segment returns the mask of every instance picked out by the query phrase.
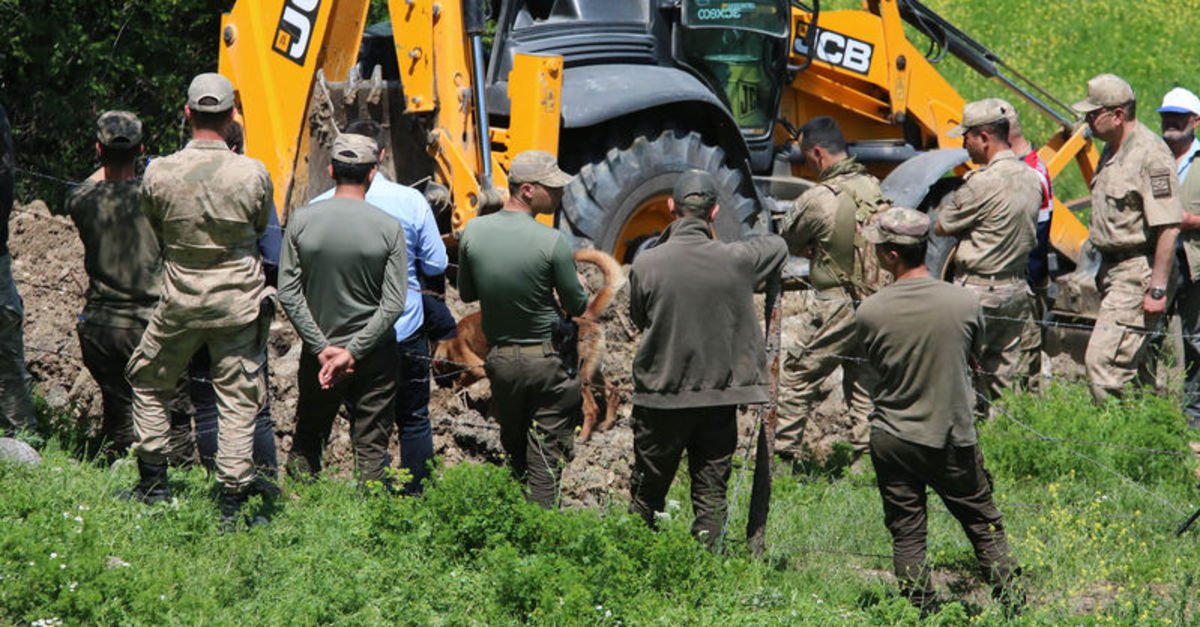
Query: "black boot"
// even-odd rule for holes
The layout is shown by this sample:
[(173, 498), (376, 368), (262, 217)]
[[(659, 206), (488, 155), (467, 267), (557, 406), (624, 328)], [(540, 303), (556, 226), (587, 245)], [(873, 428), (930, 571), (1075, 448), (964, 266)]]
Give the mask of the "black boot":
[(237, 530), (238, 516), (249, 497), (249, 491), (244, 489), (236, 491), (232, 491), (226, 488), (222, 490), (220, 502), (221, 515), (220, 516), (220, 527), (221, 533), (232, 533)]
[(137, 463), (139, 474), (139, 480), (131, 491), (121, 493), (119, 497), (127, 499), (135, 499), (149, 505), (169, 501), (171, 497), (171, 492), (168, 483), (167, 466), (165, 462), (154, 464), (146, 462), (139, 457)]

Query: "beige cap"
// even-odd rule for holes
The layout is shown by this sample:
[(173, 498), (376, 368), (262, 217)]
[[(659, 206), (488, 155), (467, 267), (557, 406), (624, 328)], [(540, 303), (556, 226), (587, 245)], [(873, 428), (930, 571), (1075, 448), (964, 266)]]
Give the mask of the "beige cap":
[(1072, 109), (1080, 113), (1086, 113), (1103, 108), (1112, 107), (1135, 101), (1135, 93), (1131, 86), (1123, 79), (1113, 74), (1100, 74), (1088, 81), (1087, 88), (1087, 98), (1072, 105)]
[(1006, 102), (996, 98), (991, 98), (972, 102), (965, 105), (961, 124), (953, 128), (948, 132), (948, 136), (953, 138), (963, 136), (969, 129), (1007, 119), (1008, 114), (1013, 108)]
[(864, 237), (873, 244), (889, 243), (904, 245), (918, 244), (927, 238), (930, 224), (930, 216), (914, 209), (896, 207), (888, 210), (879, 215), (875, 221), (864, 229)]
[(362, 135), (343, 133), (336, 137), (333, 144), (331, 159), (340, 163), (352, 165), (377, 165), (379, 150), (376, 142), (372, 139)]
[(508, 174), (511, 183), (537, 183), (547, 187), (558, 188), (564, 187), (571, 182), (572, 177), (561, 170), (557, 165), (556, 158), (548, 152), (536, 150), (528, 150), (520, 153), (513, 158)]
[(1011, 126), (1019, 122), (1019, 115), (1017, 110), (1006, 100), (998, 98), (991, 98), (985, 100), (1004, 109), (1006, 118)]
[(222, 112), (230, 110), (234, 105), (234, 89), (232, 83), (225, 77), (217, 73), (203, 73), (194, 77), (188, 89), (188, 106), (192, 111), (205, 112)]
[(141, 145), (142, 140), (142, 123), (134, 113), (126, 111), (109, 111), (102, 114), (97, 121), (97, 139), (101, 145), (108, 147), (125, 147)]

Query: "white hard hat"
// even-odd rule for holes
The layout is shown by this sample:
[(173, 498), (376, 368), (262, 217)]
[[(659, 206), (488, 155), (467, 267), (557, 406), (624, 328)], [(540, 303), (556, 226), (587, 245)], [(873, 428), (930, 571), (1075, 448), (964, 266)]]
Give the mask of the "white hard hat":
[(1162, 106), (1156, 110), (1160, 113), (1188, 113), (1196, 115), (1200, 115), (1200, 99), (1191, 91), (1181, 87), (1177, 87), (1167, 92), (1163, 99)]

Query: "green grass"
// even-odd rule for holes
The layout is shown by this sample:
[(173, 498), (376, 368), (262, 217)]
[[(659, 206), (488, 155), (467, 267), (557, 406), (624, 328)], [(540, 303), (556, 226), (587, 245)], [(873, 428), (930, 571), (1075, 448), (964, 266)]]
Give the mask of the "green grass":
[[(553, 514), (527, 505), (503, 469), (468, 464), (445, 469), (422, 500), (366, 494), (343, 481), (289, 486), (269, 525), (233, 535), (217, 535), (213, 482), (200, 471), (175, 474), (177, 502), (153, 507), (117, 500), (110, 493), (135, 481), (132, 465), (112, 470), (77, 461), (52, 444), (41, 467), (0, 466), (0, 625), (55, 618), (69, 624), (547, 624), (915, 624), (917, 614), (896, 596), (890, 577), (890, 543), (871, 476), (840, 479), (783, 476), (776, 480), (765, 558), (751, 559), (742, 542), (750, 475), (735, 469), (731, 492), (736, 503), (728, 555), (712, 556), (690, 539), (685, 472), (671, 493), (670, 518), (656, 534), (623, 512), (623, 494), (609, 511), (577, 510)], [(1157, 455), (1152, 465), (1126, 449), (1032, 439), (1014, 419), (1046, 436), (1092, 441), (1118, 437), (1124, 445), (1184, 451), (1183, 419), (1172, 405), (1150, 396), (1090, 410), (1082, 387), (1054, 386), (1041, 398), (1010, 399), (1004, 414), (982, 429), (982, 440), (1015, 553), (1025, 569), (1031, 605), (1021, 624), (1195, 622), (1194, 599), (1200, 571), (1200, 529), (1176, 539), (1171, 532), (1197, 504), (1190, 456)], [(936, 624), (1001, 624), (1005, 622), (976, 575), (973, 554), (961, 530), (936, 499), (931, 499), (929, 554), (942, 595), (953, 602), (932, 620)]]

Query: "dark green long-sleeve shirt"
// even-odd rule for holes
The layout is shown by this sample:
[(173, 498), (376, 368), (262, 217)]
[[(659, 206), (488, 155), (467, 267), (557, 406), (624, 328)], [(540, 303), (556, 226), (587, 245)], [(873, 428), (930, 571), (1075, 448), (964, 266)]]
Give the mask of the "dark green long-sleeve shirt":
[(743, 241), (723, 242), (714, 240), (705, 221), (692, 217), (676, 219), (661, 235), (658, 243), (635, 258), (630, 276), (630, 317), (643, 334), (633, 363), (634, 405), (658, 409), (678, 409), (767, 402), (764, 337), (754, 308), (754, 287), (779, 269), (787, 258), (787, 244), (777, 235), (760, 235)]
[(394, 341), (393, 325), (404, 309), (407, 285), (407, 254), (403, 229), (399, 221), (364, 201), (335, 198), (301, 208), (289, 219), (281, 255), (278, 294), (282, 305), (309, 351), (318, 353), (329, 345), (345, 347), (357, 360), (385, 340)]
[(463, 302), (481, 301), (483, 331), (490, 344), (514, 343), (523, 344), (536, 343), (549, 339), (552, 325), (557, 316), (554, 293), (570, 315), (581, 315), (587, 307), (587, 294), (579, 283), (570, 246), (560, 233), (537, 222), (529, 213), (502, 210), (495, 213), (473, 219), (468, 224), (459, 242), (458, 290)]

